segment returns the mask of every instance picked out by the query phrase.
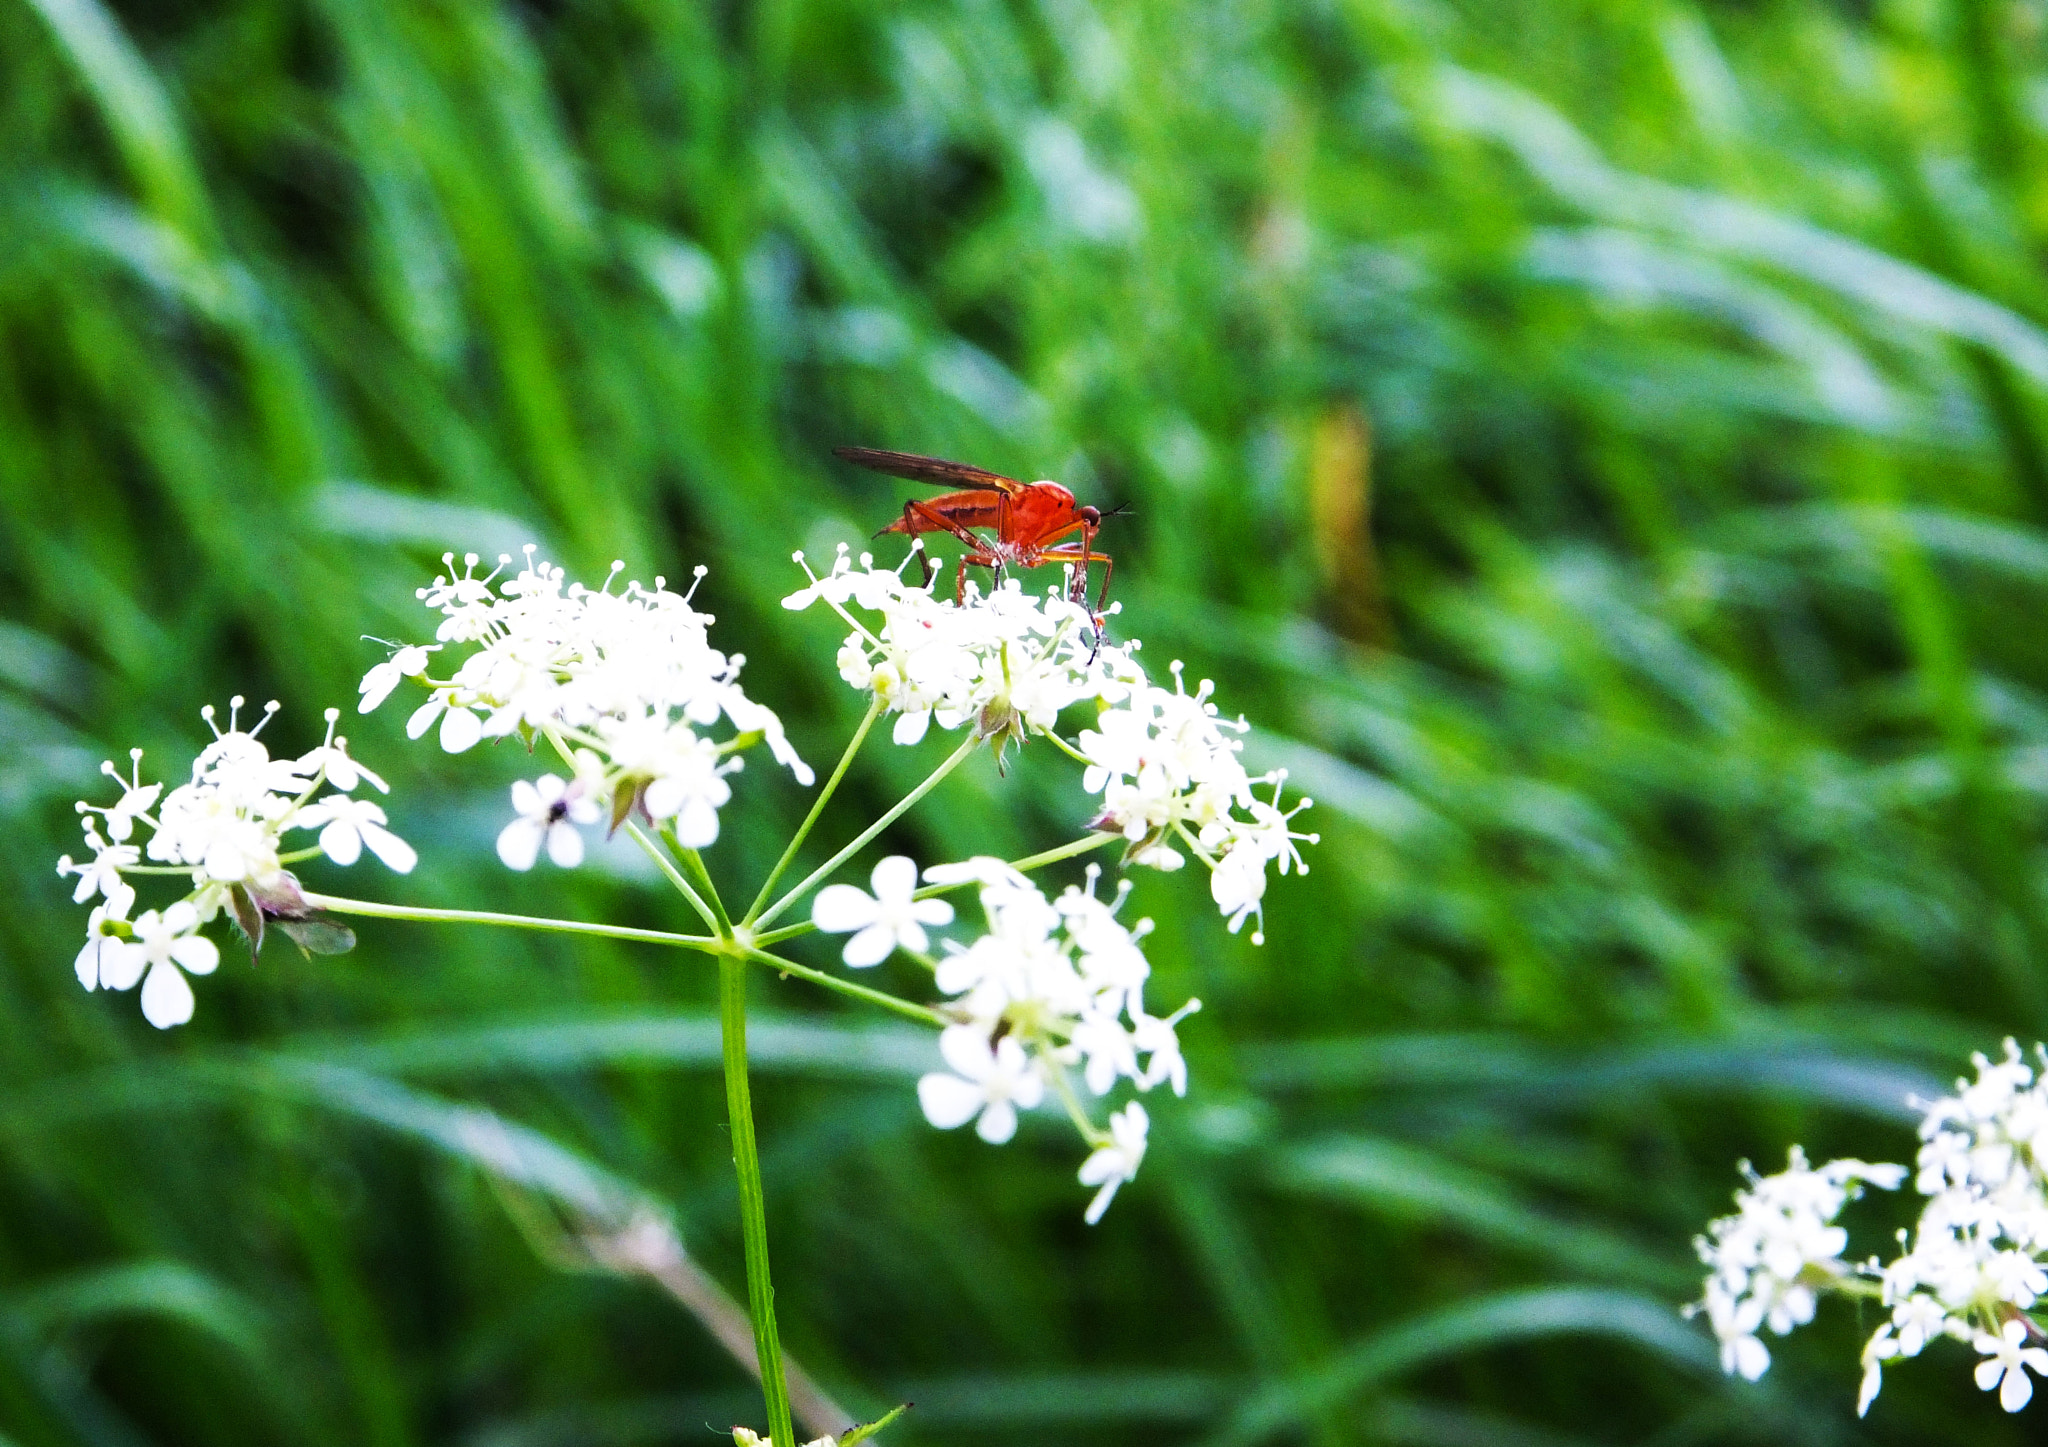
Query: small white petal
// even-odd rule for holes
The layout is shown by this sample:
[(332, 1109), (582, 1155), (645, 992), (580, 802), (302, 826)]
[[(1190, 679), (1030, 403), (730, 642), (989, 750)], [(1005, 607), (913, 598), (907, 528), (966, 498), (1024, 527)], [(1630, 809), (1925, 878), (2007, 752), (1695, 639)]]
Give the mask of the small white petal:
[(956, 1076), (934, 1071), (922, 1077), (918, 1083), (917, 1092), (921, 1108), (929, 1123), (940, 1129), (954, 1129), (974, 1117), (984, 1103), (983, 1093), (972, 1084)]
[(217, 945), (211, 940), (199, 935), (188, 935), (173, 942), (168, 949), (171, 959), (190, 973), (200, 975), (210, 974), (218, 967), (219, 953)]
[(537, 861), (543, 828), (534, 819), (523, 817), (513, 821), (502, 830), (496, 842), (497, 853), (504, 864), (515, 871), (525, 872), (532, 869)]
[(941, 1033), (939, 1044), (942, 1057), (953, 1070), (971, 1082), (982, 1082), (989, 1078), (996, 1066), (993, 1052), (982, 1029), (972, 1024), (947, 1026)]
[(887, 925), (876, 922), (854, 934), (845, 946), (842, 957), (845, 964), (854, 968), (865, 968), (877, 965), (893, 953), (897, 942), (895, 934)]
[(687, 848), (703, 849), (716, 843), (720, 831), (720, 819), (716, 808), (701, 795), (694, 795), (685, 801), (675, 818), (675, 826), (679, 842)]
[(101, 987), (114, 990), (125, 990), (133, 987), (140, 978), (147, 962), (143, 950), (129, 942), (111, 938), (103, 941), (99, 967)]
[(247, 862), (239, 850), (229, 843), (221, 842), (208, 849), (201, 863), (201, 867), (212, 879), (225, 883), (240, 881), (247, 874)]
[(977, 1126), (977, 1134), (987, 1143), (999, 1145), (1007, 1142), (1014, 1136), (1017, 1126), (1017, 1114), (1015, 1108), (1009, 1100), (997, 1100), (989, 1104), (982, 1114)]
[(845, 933), (866, 928), (875, 922), (879, 912), (878, 902), (856, 886), (837, 884), (824, 888), (813, 900), (812, 922), (820, 930), (831, 933)]
[(95, 936), (88, 939), (75, 958), (75, 973), (81, 985), (88, 991), (96, 991), (99, 987), (100, 962), (99, 957), (103, 941), (101, 937)]
[(892, 740), (899, 745), (913, 745), (921, 741), (928, 731), (931, 715), (929, 709), (912, 713), (906, 713), (899, 716), (892, 728)]
[(2000, 1404), (2007, 1413), (2016, 1413), (2026, 1406), (2033, 1394), (2032, 1382), (2026, 1371), (2016, 1362), (2008, 1368), (2000, 1394)]
[(431, 698), (409, 716), (405, 730), (409, 739), (418, 739), (430, 728), (445, 706), (441, 700)]
[(917, 888), (918, 871), (914, 861), (906, 856), (897, 855), (886, 857), (877, 863), (871, 874), (872, 891), (878, 900), (906, 900)]
[(567, 869), (578, 867), (584, 858), (585, 848), (582, 836), (574, 826), (565, 821), (558, 821), (548, 828), (546, 838), (547, 849), (550, 860), (559, 867)]
[(910, 917), (921, 925), (942, 926), (952, 923), (955, 917), (954, 907), (944, 899), (933, 898), (912, 903), (910, 910)]
[(359, 713), (366, 714), (375, 710), (395, 689), (401, 679), (397, 671), (385, 665), (379, 665), (366, 675), (360, 686)]
[(1099, 1190), (1084, 1214), (1084, 1222), (1091, 1226), (1098, 1224), (1108, 1208), (1122, 1183), (1123, 1178), (1119, 1176), (1111, 1179)]
[(156, 1028), (165, 1029), (188, 1022), (193, 1015), (195, 1002), (193, 993), (183, 974), (173, 965), (159, 964), (151, 969), (142, 989), (141, 1002), (144, 1017)]
[(361, 825), (360, 832), (368, 846), (384, 864), (395, 872), (403, 874), (409, 873), (417, 865), (418, 857), (412, 846), (386, 829), (376, 824)]
[(357, 827), (350, 821), (336, 819), (325, 826), (318, 837), (320, 848), (333, 862), (345, 866), (354, 864), (361, 855), (362, 840)]
[(438, 739), (444, 751), (452, 754), (464, 752), (476, 744), (483, 736), (483, 721), (467, 708), (450, 708), (443, 718)]
[(546, 812), (547, 802), (533, 782), (522, 779), (511, 784), (511, 802), (516, 812), (523, 816), (535, 817)]

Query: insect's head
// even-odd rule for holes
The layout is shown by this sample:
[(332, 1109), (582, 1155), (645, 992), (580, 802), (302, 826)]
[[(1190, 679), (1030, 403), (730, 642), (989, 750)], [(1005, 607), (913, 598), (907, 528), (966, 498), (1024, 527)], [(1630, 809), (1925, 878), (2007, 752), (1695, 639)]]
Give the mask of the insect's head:
[(1077, 510), (1077, 515), (1082, 522), (1092, 528), (1098, 526), (1102, 517), (1100, 510), (1090, 505), (1084, 505)]

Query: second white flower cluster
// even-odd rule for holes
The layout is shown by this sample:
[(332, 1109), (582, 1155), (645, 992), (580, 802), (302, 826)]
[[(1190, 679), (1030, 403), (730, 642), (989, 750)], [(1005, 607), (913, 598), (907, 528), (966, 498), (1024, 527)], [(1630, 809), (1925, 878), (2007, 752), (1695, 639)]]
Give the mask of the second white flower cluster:
[[(2048, 1286), (2048, 1083), (2008, 1039), (2002, 1060), (1973, 1056), (1978, 1078), (1958, 1080), (1956, 1094), (1926, 1106), (1916, 1167), (1845, 1160), (1812, 1167), (1795, 1146), (1786, 1172), (1755, 1179), (1737, 1196), (1738, 1214), (1715, 1221), (1697, 1245), (1711, 1272), (1703, 1305), (1721, 1343), (1724, 1369), (1755, 1379), (1770, 1363), (1758, 1333), (1766, 1326), (1781, 1335), (1813, 1318), (1817, 1294), (1830, 1292), (1874, 1299), (1886, 1315), (1864, 1347), (1859, 1414), (1867, 1410), (1881, 1389), (1883, 1368), (1947, 1337), (1976, 1350), (1975, 1383), (2015, 1413), (2033, 1397), (2032, 1375), (2048, 1376), (2048, 1336), (2032, 1314)], [(1847, 1233), (1834, 1219), (1863, 1184), (1896, 1189), (1910, 1175), (1927, 1200), (1912, 1234), (1899, 1233), (1904, 1250), (1888, 1264), (1847, 1259)]]
[[(81, 905), (99, 897), (74, 966), (84, 988), (126, 990), (140, 982), (143, 1015), (159, 1029), (184, 1023), (194, 1014), (195, 999), (186, 975), (210, 975), (219, 965), (219, 948), (197, 931), (228, 907), (256, 939), (265, 917), (293, 918), (306, 912), (287, 864), (317, 853), (349, 866), (367, 850), (396, 872), (409, 873), (418, 861), (414, 849), (389, 830), (382, 807), (350, 793), (362, 782), (388, 793), (386, 782), (349, 755), (346, 739), (334, 733), (340, 711), (328, 709), (326, 736), (318, 747), (297, 758), (272, 758), (259, 736), (279, 707), (274, 701), (250, 729), (240, 727), (241, 696), (232, 699), (228, 729), (219, 730), (211, 705), (201, 712), (216, 737), (195, 757), (189, 781), (170, 789), (140, 780), (141, 749), (132, 750), (126, 777), (109, 761), (101, 769), (122, 788), (121, 797), (110, 807), (78, 803), (89, 861), (59, 860), (58, 874), (77, 878), (73, 899)], [(137, 897), (130, 876), (180, 876), (190, 884), (183, 898), (128, 919)], [(300, 829), (318, 829), (317, 847), (286, 854), (282, 836)]]
[[(435, 728), (444, 750), (461, 753), (486, 738), (548, 736), (574, 759), (571, 780), (547, 775), (513, 789), (517, 818), (499, 835), (499, 855), (512, 869), (531, 869), (544, 846), (552, 862), (569, 868), (582, 860), (584, 846), (575, 826), (597, 822), (609, 804), (615, 822), (636, 809), (650, 820), (669, 821), (684, 847), (708, 847), (719, 834), (719, 810), (732, 798), (728, 776), (741, 768), (740, 750), (759, 741), (806, 786), (814, 776), (789, 744), (777, 714), (746, 696), (738, 681), (745, 657), (712, 648), (707, 630), (714, 620), (658, 578), (650, 589), (633, 580), (613, 591), (620, 564), (601, 589), (568, 582), (562, 568), (536, 560), (530, 547), (522, 570), (499, 581), (511, 558), (501, 556), (499, 571), (477, 577), (478, 556), (467, 555), (458, 576), (452, 554), (444, 559), (449, 570), (417, 594), (422, 603), (443, 615), (434, 644), (403, 645), (362, 679), (360, 710), (373, 711), (405, 678), (417, 678), (432, 690), (407, 723), (413, 738)], [(437, 650), (473, 647), (445, 678), (429, 674)], [(721, 741), (711, 733), (723, 720), (734, 732)]]
[(1001, 1145), (1015, 1134), (1019, 1113), (1055, 1099), (1093, 1150), (1080, 1167), (1081, 1183), (1099, 1188), (1085, 1215), (1090, 1224), (1099, 1220), (1120, 1186), (1135, 1176), (1145, 1152), (1150, 1118), (1135, 1099), (1109, 1116), (1106, 1127), (1094, 1123), (1085, 1097), (1102, 1098), (1126, 1081), (1143, 1093), (1162, 1083), (1184, 1096), (1188, 1077), (1175, 1027), (1201, 1005), (1193, 999), (1163, 1018), (1146, 1012), (1142, 991), (1151, 971), (1140, 944), (1152, 926), (1148, 919), (1127, 926), (1117, 917), (1129, 885), (1107, 902), (1094, 893), (1100, 870), (1090, 866), (1087, 888), (1071, 887), (1052, 900), (1009, 864), (988, 857), (927, 869), (927, 886), (976, 885), (988, 929), (968, 945), (948, 940), (937, 959), (928, 954), (927, 927), (952, 923), (953, 908), (938, 898), (918, 898), (916, 866), (896, 855), (876, 865), (872, 894), (844, 885), (827, 888), (814, 901), (813, 922), (825, 931), (851, 934), (844, 959), (855, 967), (873, 965), (900, 950), (931, 968), (950, 1023), (942, 1030), (939, 1050), (949, 1069), (926, 1074), (918, 1083), (919, 1104), (933, 1126), (950, 1130), (973, 1121), (982, 1140)]

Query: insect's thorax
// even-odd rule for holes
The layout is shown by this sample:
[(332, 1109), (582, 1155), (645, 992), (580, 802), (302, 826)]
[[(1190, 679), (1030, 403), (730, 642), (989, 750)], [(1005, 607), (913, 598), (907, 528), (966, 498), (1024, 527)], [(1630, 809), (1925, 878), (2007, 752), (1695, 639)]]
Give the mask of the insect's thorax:
[(1055, 534), (1069, 530), (1075, 520), (1075, 498), (1068, 489), (1056, 482), (1042, 481), (1027, 486), (1010, 500), (1008, 536), (1002, 540), (1018, 558), (1033, 555), (1049, 542)]

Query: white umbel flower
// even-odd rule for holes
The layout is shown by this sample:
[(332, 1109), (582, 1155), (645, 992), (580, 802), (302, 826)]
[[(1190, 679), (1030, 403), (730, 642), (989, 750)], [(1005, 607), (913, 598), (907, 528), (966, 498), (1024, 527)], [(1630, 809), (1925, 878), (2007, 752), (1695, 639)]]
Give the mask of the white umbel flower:
[(910, 858), (898, 855), (879, 860), (871, 873), (872, 894), (850, 885), (832, 885), (821, 891), (813, 902), (812, 921), (821, 931), (852, 934), (841, 955), (848, 967), (863, 968), (879, 964), (899, 947), (922, 953), (930, 947), (926, 926), (945, 926), (955, 919), (952, 905), (941, 899), (917, 900), (918, 867)]
[(851, 629), (837, 657), (841, 676), (896, 716), (891, 735), (899, 745), (917, 744), (934, 723), (947, 731), (967, 726), (999, 747), (1052, 729), (1062, 710), (1083, 700), (1119, 697), (1142, 676), (1130, 646), (1101, 640), (1093, 614), (1056, 587), (1034, 595), (1012, 578), (985, 592), (972, 586), (962, 602), (938, 598), (932, 585), (909, 585), (899, 571), (877, 570), (867, 554), (854, 569), (848, 549), (841, 547), (829, 572), (783, 600), (786, 608), (801, 610), (823, 600)]
[(1702, 1262), (1711, 1268), (1702, 1305), (1719, 1341), (1723, 1370), (1754, 1380), (1768, 1367), (1769, 1355), (1757, 1335), (1764, 1326), (1780, 1336), (1813, 1319), (1817, 1287), (1852, 1272), (1843, 1258), (1848, 1232), (1833, 1222), (1843, 1207), (1866, 1184), (1894, 1190), (1906, 1179), (1904, 1167), (1847, 1160), (1830, 1162), (1816, 1171), (1795, 1145), (1785, 1171), (1765, 1178), (1749, 1171), (1750, 1188), (1736, 1193), (1737, 1214), (1715, 1220), (1694, 1244)]
[(1834, 1222), (1841, 1205), (1865, 1184), (1891, 1189), (1907, 1178), (1907, 1167), (1840, 1160), (1811, 1168), (1795, 1146), (1790, 1169), (1737, 1193), (1738, 1214), (1713, 1223), (1698, 1245), (1711, 1271), (1703, 1305), (1719, 1339), (1726, 1368), (1754, 1379), (1770, 1361), (1757, 1334), (1766, 1328), (1781, 1334), (1813, 1318), (1817, 1296), (1835, 1289), (1879, 1300), (1887, 1313), (1864, 1346), (1857, 1413), (1864, 1414), (1882, 1390), (1884, 1371), (1946, 1337), (1973, 1346), (1979, 1354), (1976, 1381), (2014, 1412), (2032, 1400), (2034, 1375), (2048, 1375), (2048, 1336), (2034, 1317), (2048, 1293), (2048, 1084), (2009, 1039), (1999, 1060), (1975, 1055), (1976, 1077), (1957, 1080), (1955, 1094), (1925, 1105), (1914, 1184), (1927, 1199), (1914, 1230), (1898, 1236), (1904, 1249), (1888, 1263), (1850, 1260), (1845, 1231)]
[(977, 1120), (977, 1134), (990, 1144), (1002, 1144), (1014, 1137), (1018, 1109), (1034, 1109), (1044, 1098), (1044, 1081), (1016, 1039), (1005, 1037), (991, 1045), (987, 1037), (973, 1025), (955, 1025), (941, 1031), (940, 1053), (953, 1073), (931, 1072), (919, 1079), (917, 1093), (926, 1119), (938, 1129), (954, 1129), (970, 1120)]
[(550, 861), (561, 868), (575, 868), (584, 858), (584, 842), (577, 826), (595, 824), (601, 816), (597, 804), (586, 795), (570, 793), (571, 785), (551, 772), (534, 781), (518, 780), (511, 787), (511, 798), (517, 817), (502, 830), (495, 846), (502, 862), (520, 873), (533, 869), (544, 844)]
[[(239, 722), (245, 699), (232, 698), (225, 730), (210, 706), (200, 711), (215, 737), (194, 759), (189, 781), (169, 790), (140, 781), (141, 750), (130, 751), (131, 769), (125, 777), (109, 762), (102, 770), (123, 787), (113, 806), (78, 805), (91, 862), (59, 861), (59, 874), (79, 876), (74, 896), (80, 903), (103, 895), (73, 966), (83, 988), (127, 989), (141, 981), (143, 1013), (159, 1028), (186, 1022), (195, 1008), (188, 976), (209, 974), (218, 964), (218, 947), (194, 932), (233, 903), (238, 918), (249, 922), (253, 911), (298, 912), (299, 885), (284, 867), (282, 836), (292, 829), (319, 828), (321, 849), (334, 863), (353, 864), (366, 847), (392, 868), (404, 873), (417, 862), (413, 849), (389, 830), (382, 808), (345, 792), (365, 782), (386, 793), (387, 783), (348, 754), (345, 740), (334, 733), (340, 710), (326, 710), (327, 730), (320, 745), (297, 759), (273, 759), (260, 735), (280, 709), (274, 701), (247, 730)], [(155, 866), (148, 873), (182, 875), (189, 891), (182, 900), (126, 922), (137, 892), (127, 876), (146, 858)]]
[[(401, 648), (362, 680), (363, 710), (383, 702), (401, 678), (417, 678), (431, 690), (405, 726), (414, 739), (437, 727), (443, 749), (460, 753), (486, 739), (544, 736), (593, 760), (581, 793), (599, 813), (609, 803), (619, 819), (635, 808), (650, 820), (672, 823), (680, 844), (706, 848), (719, 837), (719, 812), (733, 795), (727, 778), (741, 767), (735, 751), (758, 741), (806, 787), (815, 777), (793, 749), (775, 712), (747, 697), (738, 680), (745, 659), (711, 647), (708, 630), (714, 619), (691, 606), (692, 592), (673, 593), (662, 578), (615, 588), (623, 563), (596, 589), (569, 582), (561, 568), (537, 559), (529, 546), (522, 570), (503, 577), (512, 560), (501, 556), (498, 569), (478, 577), (476, 554), (467, 555), (458, 575), (453, 554), (443, 558), (449, 569), (417, 596), (442, 616), (435, 645), (454, 669), (444, 677), (429, 676), (429, 646)], [(512, 859), (537, 857), (542, 840), (561, 840), (564, 853), (579, 849), (563, 833), (508, 827)]]
[[(1101, 869), (1090, 866), (1085, 888), (1069, 887), (1052, 901), (1014, 867), (989, 857), (925, 870), (927, 883), (977, 883), (988, 932), (966, 944), (947, 940), (934, 979), (957, 1023), (943, 1031), (940, 1044), (956, 1074), (928, 1074), (920, 1084), (920, 1099), (932, 1124), (952, 1129), (982, 1109), (979, 1083), (1001, 1067), (1008, 1077), (1035, 1070), (1034, 1082), (1054, 1084), (1094, 1150), (1084, 1167), (1084, 1183), (1100, 1187), (1087, 1219), (1098, 1220), (1122, 1182), (1130, 1179), (1142, 1154), (1148, 1117), (1136, 1102), (1111, 1114), (1108, 1134), (1087, 1123), (1081, 1098), (1067, 1081), (1075, 1069), (1088, 1093), (1099, 1098), (1126, 1082), (1141, 1093), (1163, 1083), (1184, 1094), (1188, 1076), (1177, 1033), (1179, 1022), (1200, 1007), (1193, 999), (1169, 1016), (1151, 1016), (1143, 1006), (1143, 990), (1151, 971), (1140, 946), (1152, 922), (1125, 925), (1117, 916), (1130, 891), (1127, 883), (1107, 902), (1096, 895)], [(1005, 1140), (1015, 1122), (999, 1115), (993, 1126)]]
[(112, 957), (103, 954), (100, 964), (100, 984), (108, 989), (125, 990), (142, 981), (141, 1003), (145, 1018), (160, 1030), (186, 1022), (193, 1016), (195, 999), (185, 974), (210, 975), (219, 965), (219, 949), (209, 940), (192, 932), (199, 926), (196, 912), (189, 902), (180, 900), (162, 913), (151, 909), (136, 918), (128, 947)]
[(2028, 1372), (2048, 1377), (2048, 1351), (2027, 1344), (2036, 1335), (2030, 1332), (2027, 1324), (2018, 1320), (2007, 1320), (1996, 1337), (1980, 1333), (1973, 1341), (1974, 1348), (1986, 1357), (1974, 1369), (1974, 1380), (1982, 1391), (1998, 1390), (2000, 1406), (2008, 1413), (2019, 1412), (2031, 1400), (2034, 1388)]

